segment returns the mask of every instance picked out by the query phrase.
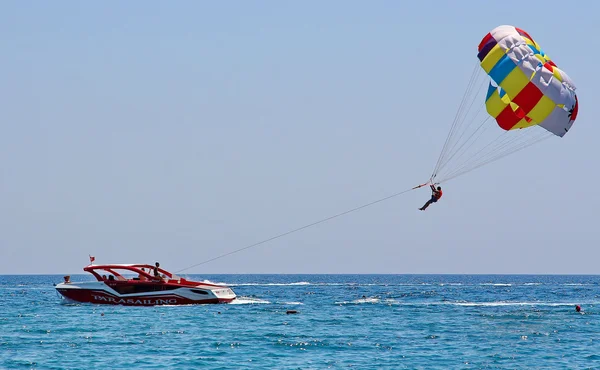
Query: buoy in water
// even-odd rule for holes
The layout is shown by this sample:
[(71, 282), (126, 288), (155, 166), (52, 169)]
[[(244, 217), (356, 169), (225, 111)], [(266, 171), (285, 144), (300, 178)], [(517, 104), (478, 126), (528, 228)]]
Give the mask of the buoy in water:
[(581, 309), (580, 305), (576, 305), (576, 306), (575, 308), (578, 313), (579, 311), (580, 313)]

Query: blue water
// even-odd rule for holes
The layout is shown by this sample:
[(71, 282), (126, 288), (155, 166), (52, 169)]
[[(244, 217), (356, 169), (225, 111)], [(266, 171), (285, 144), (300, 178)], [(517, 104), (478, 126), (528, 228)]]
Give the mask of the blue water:
[[(189, 275), (190, 278), (230, 284), (240, 298), (237, 304), (217, 305), (134, 307), (62, 304), (52, 285), (61, 281), (62, 276), (0, 276), (0, 368), (75, 369), (195, 369), (314, 369), (337, 368), (368, 369), (434, 369), (529, 368), (542, 369), (575, 368), (579, 369), (600, 368), (600, 276), (409, 275)], [(71, 277), (73, 281), (90, 279), (84, 275)], [(575, 304), (581, 305), (582, 313), (575, 312)], [(286, 314), (286, 310), (297, 310), (299, 314)]]

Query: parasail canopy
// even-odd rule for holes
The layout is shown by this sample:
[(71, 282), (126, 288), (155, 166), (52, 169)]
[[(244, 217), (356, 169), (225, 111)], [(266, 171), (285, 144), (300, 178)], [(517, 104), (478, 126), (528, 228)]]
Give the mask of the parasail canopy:
[(571, 128), (578, 115), (578, 101), (575, 84), (565, 71), (561, 70), (526, 31), (511, 25), (503, 25), (495, 28), (483, 37), (477, 48), (477, 61), (453, 122), (431, 177), (430, 183), (441, 183), (462, 175), (551, 137), (563, 137)]
[(538, 125), (558, 136), (562, 137), (571, 127), (577, 116), (578, 105), (574, 83), (565, 72), (558, 68), (529, 34), (521, 29), (513, 26), (504, 25), (495, 28), (483, 38), (477, 49), (481, 67), (491, 78), (486, 97), (486, 108), (488, 113), (495, 118), (499, 126), (507, 131)]

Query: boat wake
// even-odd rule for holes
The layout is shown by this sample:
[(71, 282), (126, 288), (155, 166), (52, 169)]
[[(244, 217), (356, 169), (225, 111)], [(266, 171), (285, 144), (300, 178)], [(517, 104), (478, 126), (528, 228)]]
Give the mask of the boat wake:
[[(238, 283), (228, 284), (228, 286), (300, 286), (315, 285), (308, 282), (301, 281), (303, 282), (283, 283)], [(320, 284), (315, 284), (318, 285)]]
[(237, 297), (228, 304), (234, 305), (253, 304), (270, 304), (271, 302), (269, 301), (257, 298), (249, 297)]

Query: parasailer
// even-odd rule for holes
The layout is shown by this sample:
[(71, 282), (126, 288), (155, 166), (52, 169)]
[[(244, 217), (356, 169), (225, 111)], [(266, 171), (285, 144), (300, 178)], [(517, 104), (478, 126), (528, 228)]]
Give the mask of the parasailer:
[(425, 203), (423, 207), (419, 208), (422, 211), (426, 210), (430, 204), (435, 203), (441, 198), (443, 193), (441, 187), (437, 185), (437, 189), (433, 183), (430, 187), (432, 191), (432, 195), (430, 199)]

